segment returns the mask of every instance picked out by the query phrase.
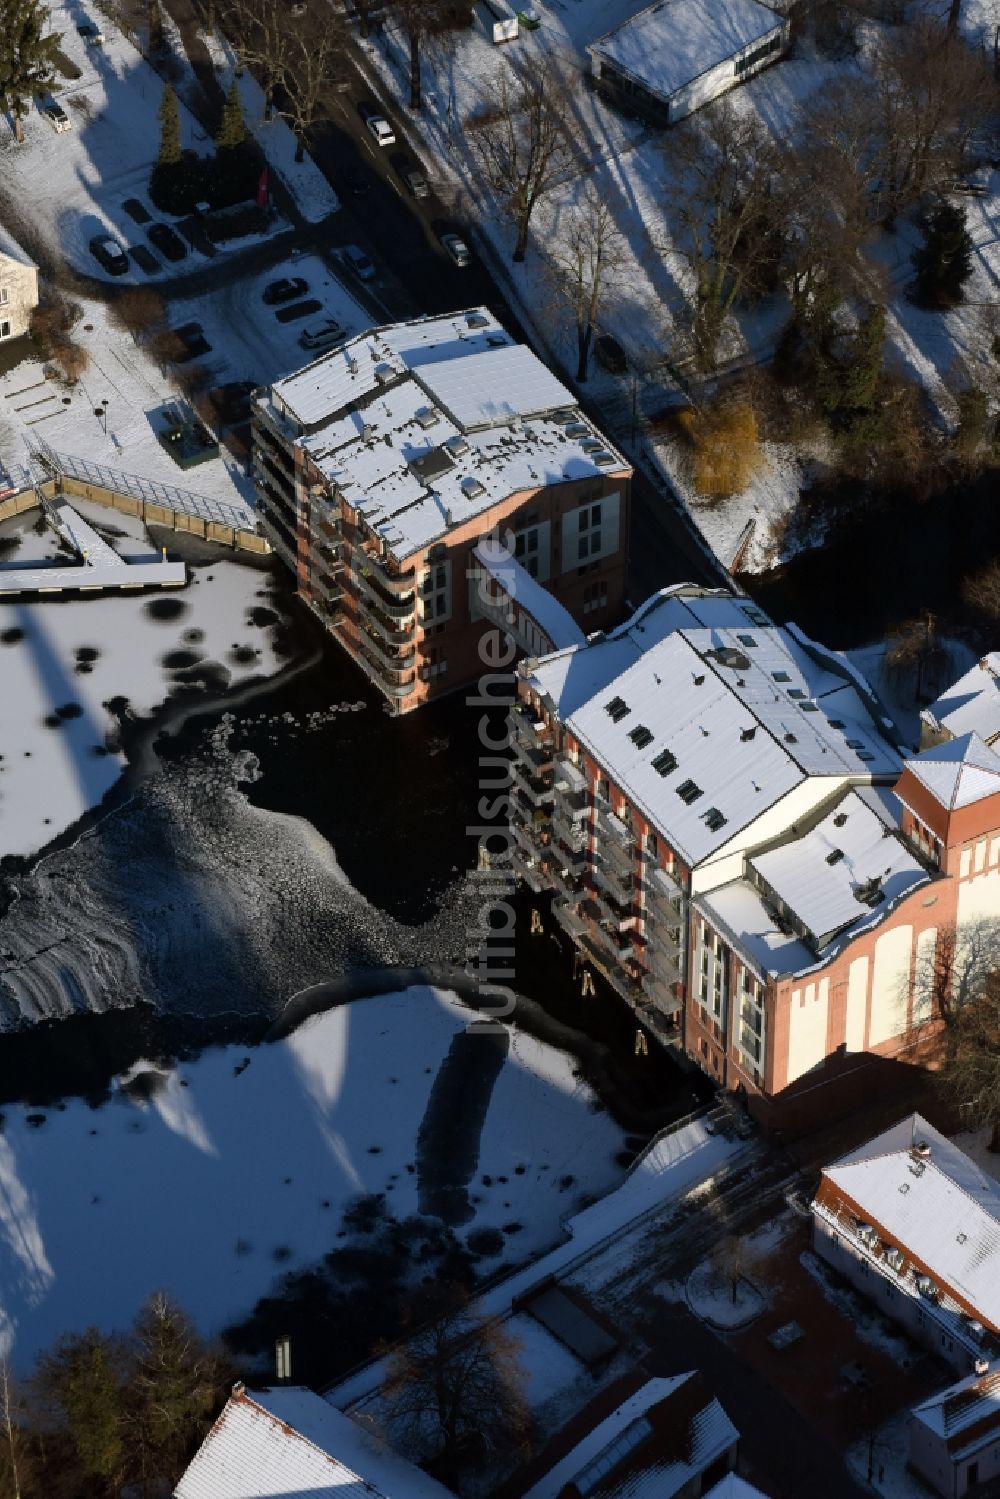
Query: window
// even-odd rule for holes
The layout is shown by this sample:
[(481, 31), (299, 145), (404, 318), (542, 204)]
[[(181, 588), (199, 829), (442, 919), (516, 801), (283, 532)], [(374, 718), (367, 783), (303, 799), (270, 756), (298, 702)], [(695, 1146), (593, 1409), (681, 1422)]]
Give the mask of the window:
[(9, 319), (0, 320), (0, 339), (5, 339), (11, 337), (11, 323)]
[(428, 681), (447, 673), (448, 665), (442, 647), (436, 646), (426, 652), (425, 662), (421, 671), (422, 680)]
[(426, 569), (421, 588), (421, 619), (424, 624), (435, 621), (443, 621), (450, 617), (450, 579), (451, 565), (449, 560), (431, 563)]
[(781, 49), (782, 43), (782, 38), (779, 32), (754, 48), (751, 52), (735, 61), (734, 70), (736, 78), (742, 77), (749, 70)]
[(588, 585), (584, 588), (583, 601), (583, 614), (602, 610), (607, 607), (608, 597), (607, 584), (602, 582)]
[(532, 577), (537, 577), (538, 570), (539, 535), (537, 526), (516, 535), (514, 539), (514, 556)]
[(9, 306), (10, 297), (9, 288), (7, 287), (0, 286), (0, 306)]
[(615, 1469), (653, 1433), (650, 1422), (643, 1416), (632, 1422), (611, 1442), (604, 1447), (574, 1478), (574, 1485), (581, 1496), (587, 1496), (602, 1483), (605, 1477)]
[(601, 525), (602, 506), (600, 502), (592, 505), (581, 507), (578, 513), (578, 557), (581, 563), (590, 556), (599, 556), (602, 544)]
[(751, 648), (756, 648), (758, 643), (753, 635), (746, 633), (737, 633), (737, 638), (744, 647)]
[(647, 726), (639, 724), (629, 731), (628, 737), (635, 744), (637, 748), (641, 749), (652, 743), (654, 736)]

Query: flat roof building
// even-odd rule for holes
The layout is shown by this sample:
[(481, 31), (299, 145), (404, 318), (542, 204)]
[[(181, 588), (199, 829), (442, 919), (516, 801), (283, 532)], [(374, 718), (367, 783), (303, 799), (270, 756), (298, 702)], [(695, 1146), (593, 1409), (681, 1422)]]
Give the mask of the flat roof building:
[(789, 42), (788, 19), (755, 0), (658, 0), (588, 46), (592, 72), (599, 91), (624, 107), (636, 110), (665, 125), (674, 123), (745, 80), (782, 54)]
[(921, 713), (921, 748), (927, 748), (974, 731), (989, 746), (1000, 740), (1000, 652), (991, 652), (980, 659)]
[(481, 672), (477, 643), (491, 621), (481, 599), (477, 546), (499, 537), (528, 577), (554, 596), (570, 617), (600, 626), (623, 607), (631, 467), (582, 413), (568, 389), (484, 308), (372, 329), (274, 385), (254, 403), (254, 455), (257, 483), (269, 539), (297, 576), (300, 593), (387, 698), (394, 711), (407, 712), (429, 696), (462, 686)]

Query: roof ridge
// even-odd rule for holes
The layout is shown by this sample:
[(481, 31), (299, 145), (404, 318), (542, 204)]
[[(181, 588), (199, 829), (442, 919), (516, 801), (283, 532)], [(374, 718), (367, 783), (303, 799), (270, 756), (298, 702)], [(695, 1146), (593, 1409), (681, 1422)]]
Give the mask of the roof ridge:
[[(253, 1397), (257, 1394), (265, 1392), (251, 1392), (245, 1389), (240, 1395), (230, 1396), (235, 1400), (251, 1404), (272, 1422), (288, 1434), (292, 1435), (318, 1453), (332, 1465), (351, 1475), (374, 1494), (378, 1493), (367, 1480), (339, 1458), (324, 1449), (290, 1422), (277, 1415)], [(292, 1387), (314, 1395), (307, 1387)]]

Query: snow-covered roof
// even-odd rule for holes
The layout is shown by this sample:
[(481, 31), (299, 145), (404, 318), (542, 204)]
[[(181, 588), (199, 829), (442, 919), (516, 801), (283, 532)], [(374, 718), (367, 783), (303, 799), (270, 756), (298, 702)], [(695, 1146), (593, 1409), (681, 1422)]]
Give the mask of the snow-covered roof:
[(749, 858), (749, 866), (798, 918), (820, 947), (839, 931), (858, 922), (876, 906), (891, 904), (930, 877), (899, 837), (894, 826), (852, 790), (809, 832)]
[(526, 346), (518, 345), (486, 309), (371, 330), (274, 385), (262, 401), (271, 418), (283, 423), (320, 471), (364, 517), (400, 561), (446, 535), (451, 525), (469, 521), (515, 493), (563, 482), (628, 471), (629, 465), (581, 413), (572, 395)]
[[(643, 605), (627, 623), (603, 639), (546, 657), (522, 668), (532, 686), (552, 704), (562, 721), (648, 820), (692, 866), (714, 853), (809, 776), (896, 779), (900, 757), (881, 735), (851, 673), (838, 674), (833, 657), (811, 655), (804, 638), (776, 625), (747, 598), (720, 594), (667, 589)], [(627, 711), (608, 712), (617, 698)]]
[(529, 573), (505, 547), (498, 542), (485, 540), (476, 547), (474, 555), (490, 575), (519, 606), (525, 611), (544, 633), (555, 649), (585, 643), (586, 636), (564, 605)]
[(6, 227), (0, 224), (0, 256), (14, 261), (24, 266), (36, 268), (36, 264)]
[(1000, 1419), (1000, 1365), (995, 1365), (985, 1374), (974, 1374), (938, 1392), (912, 1409), (912, 1416), (938, 1436), (946, 1440), (950, 1447), (960, 1446), (972, 1427), (981, 1428), (976, 1434), (984, 1441), (996, 1442)]
[(707, 1492), (705, 1499), (766, 1499), (762, 1492), (735, 1473), (729, 1473)]
[(931, 726), (945, 729), (954, 737), (975, 731), (987, 745), (1000, 736), (1000, 652), (992, 652), (984, 656), (921, 713), (921, 718)]
[[(555, 1499), (565, 1486), (577, 1480), (591, 1464), (610, 1478), (618, 1464), (631, 1455), (628, 1472), (614, 1483), (615, 1499), (671, 1499), (738, 1440), (738, 1433), (717, 1400), (707, 1394), (692, 1410), (684, 1409), (685, 1440), (678, 1442), (676, 1455), (664, 1456), (656, 1435), (663, 1430), (659, 1416), (655, 1427), (645, 1419), (648, 1412), (676, 1398), (697, 1375), (692, 1371), (677, 1376), (650, 1379), (606, 1417), (525, 1493), (522, 1499)], [(638, 1469), (635, 1456), (648, 1441), (650, 1461)]]
[(224, 1410), (177, 1485), (174, 1499), (325, 1499), (446, 1499), (448, 1491), (413, 1465), (401, 1459), (373, 1439), (363, 1428), (307, 1388), (289, 1387), (250, 1392), (237, 1385)]
[(659, 0), (590, 45), (587, 50), (631, 75), (652, 92), (666, 98), (696, 78), (776, 31), (785, 24), (782, 16), (754, 0)]
[[(988, 1177), (965, 1155), (918, 1114), (914, 1114), (823, 1170), (824, 1181), (855, 1203), (859, 1211), (925, 1267), (938, 1286), (973, 1308), (983, 1323), (1000, 1331), (1000, 1184)], [(915, 1156), (913, 1146), (922, 1141), (930, 1153)]]
[(984, 743), (976, 732), (970, 732), (925, 751), (906, 762), (906, 767), (944, 809), (952, 811), (971, 804), (985, 797), (1000, 793), (1000, 755)]

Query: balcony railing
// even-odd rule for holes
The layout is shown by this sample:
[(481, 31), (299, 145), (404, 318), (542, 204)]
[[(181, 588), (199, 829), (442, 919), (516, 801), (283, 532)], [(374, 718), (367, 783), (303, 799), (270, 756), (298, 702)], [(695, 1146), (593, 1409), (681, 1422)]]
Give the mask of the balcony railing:
[(553, 740), (553, 732), (550, 726), (536, 716), (534, 710), (520, 699), (513, 707), (514, 731), (516, 739), (537, 749), (544, 747), (551, 751)]
[(359, 548), (354, 554), (359, 571), (370, 571), (379, 586), (392, 596), (414, 592), (416, 578), (416, 567), (412, 566), (404, 572), (392, 570), (385, 561), (365, 548)]
[(267, 539), (284, 562), (293, 570), (297, 570), (297, 554), (285, 538), (283, 531), (279, 529), (270, 515), (266, 513), (260, 514), (260, 523)]
[(680, 974), (676, 970), (672, 973), (654, 965), (643, 977), (641, 983), (643, 991), (653, 1005), (664, 1014), (677, 1014), (683, 1007), (683, 1000), (673, 992), (671, 985), (680, 981)]
[(513, 759), (510, 764), (512, 778), (514, 783), (528, 800), (536, 807), (551, 801), (552, 794), (551, 777), (538, 775), (526, 770), (520, 761)]
[(405, 618), (413, 616), (416, 610), (416, 595), (411, 591), (408, 596), (404, 593), (397, 595), (383, 593), (374, 573), (366, 569), (362, 570), (354, 569), (350, 575), (357, 583), (360, 596), (363, 601), (375, 606), (384, 613), (394, 618)]
[(512, 749), (515, 757), (530, 771), (537, 774), (543, 771), (550, 771), (553, 764), (553, 752), (551, 743), (537, 743), (530, 739), (521, 738), (515, 728), (512, 740)]
[(575, 939), (581, 939), (590, 930), (587, 921), (579, 913), (577, 901), (567, 896), (560, 896), (552, 903), (552, 911), (557, 921), (569, 935)]
[(597, 804), (598, 808), (596, 823), (599, 832), (611, 845), (632, 855), (635, 849), (636, 837), (634, 830), (614, 813)]
[(388, 671), (398, 673), (404, 671), (413, 664), (417, 648), (411, 643), (405, 648), (401, 650), (394, 647), (388, 647), (375, 632), (365, 629), (365, 646), (375, 653), (381, 663)]
[(408, 696), (416, 684), (416, 672), (412, 670), (405, 672), (385, 666), (374, 650), (370, 648), (368, 640), (364, 637), (357, 640), (356, 647), (362, 660), (379, 686), (389, 695), (398, 698)]
[(645, 882), (646, 888), (647, 908), (651, 916), (657, 919), (664, 917), (671, 920), (676, 924), (682, 917), (684, 898), (683, 890), (674, 877), (660, 866), (649, 873)]
[(312, 532), (318, 543), (332, 542), (338, 544), (342, 541), (342, 533), (338, 518), (331, 512), (320, 510), (314, 505), (310, 512), (310, 524)]

